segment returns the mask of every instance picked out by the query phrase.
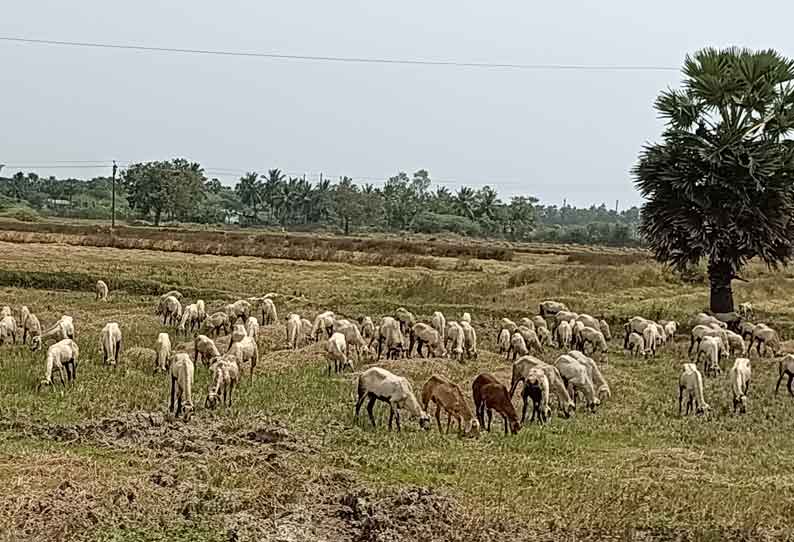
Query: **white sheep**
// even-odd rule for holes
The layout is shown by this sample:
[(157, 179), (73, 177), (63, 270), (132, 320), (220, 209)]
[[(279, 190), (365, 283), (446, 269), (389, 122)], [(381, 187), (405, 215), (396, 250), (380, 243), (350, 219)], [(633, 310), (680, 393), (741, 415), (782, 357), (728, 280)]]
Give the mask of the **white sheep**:
[(368, 316), (365, 316), (360, 319), (360, 331), (363, 338), (371, 342), (375, 336), (375, 327), (372, 319)]
[(461, 362), (463, 358), (465, 339), (463, 329), (458, 322), (451, 321), (447, 323), (447, 331), (446, 342), (451, 345), (449, 350), (456, 361)]
[(42, 334), (42, 330), (40, 322), (38, 318), (35, 314), (29, 314), (24, 318), (23, 329), (22, 344), (27, 344), (27, 339), (29, 335), (31, 339), (39, 336)]
[(526, 348), (539, 354), (543, 354), (543, 348), (537, 334), (534, 330), (522, 325), (517, 328), (517, 333), (521, 334), (525, 342)]
[(343, 320), (334, 321), (334, 331), (344, 334), (348, 350), (354, 349), (356, 355), (356, 359), (360, 362), (371, 354), (368, 345), (356, 324), (348, 320)]
[(211, 364), (212, 360), (219, 357), (221, 355), (216, 345), (212, 339), (205, 335), (197, 335), (194, 339), (194, 357), (196, 365), (203, 360), (206, 365)]
[(559, 312), (554, 316), (553, 321), (553, 327), (552, 331), (554, 332), (559, 325), (563, 322), (567, 322), (573, 331), (574, 324), (579, 314), (565, 310), (564, 310)]
[(67, 338), (74, 339), (75, 335), (75, 330), (72, 316), (63, 315), (55, 324), (46, 331), (42, 332), (40, 336), (34, 336), (31, 341), (31, 350), (36, 351), (40, 349), (45, 340), (52, 338), (56, 341), (60, 341)]
[(535, 367), (531, 367), (526, 376), (524, 388), (522, 395), (523, 401), (523, 407), (521, 421), (523, 425), (526, 417), (528, 403), (527, 399), (531, 397), (533, 404), (533, 411), (529, 422), (534, 421), (537, 414), (538, 424), (546, 423), (551, 417), (551, 409), (549, 406), (549, 397), (550, 387), (549, 380), (545, 372), (541, 368)]
[(177, 353), (172, 355), (170, 366), (171, 383), (169, 412), (173, 412), (175, 417), (177, 417), (184, 412), (184, 416), (185, 422), (189, 420), (193, 410), (192, 392), (192, 388), (194, 377), (194, 365), (188, 354), (184, 353)]
[(624, 349), (628, 349), (628, 338), (631, 332), (635, 332), (642, 335), (646, 327), (654, 323), (652, 321), (639, 316), (634, 316), (623, 326), (624, 330)]
[(608, 323), (604, 320), (602, 319), (600, 320), (599, 321), (599, 326), (598, 328), (602, 333), (607, 341), (610, 341), (612, 338), (610, 327)]
[(462, 315), (460, 320), (463, 322), (468, 322), (470, 325), (472, 321), (472, 320), (471, 316), (469, 312), (464, 312)]
[(233, 344), (240, 341), (248, 336), (246, 327), (242, 324), (235, 324), (230, 335), (230, 342), (227, 351), (231, 348)]
[(0, 318), (6, 317), (8, 316), (12, 316), (12, 310), (10, 306), (6, 305), (0, 309)]
[(404, 336), (408, 335), (411, 329), (416, 322), (413, 313), (402, 307), (399, 307), (395, 312), (395, 317), (400, 325), (400, 329)]
[[(421, 322), (414, 325), (411, 330), (409, 349), (409, 356), (411, 356), (415, 345), (417, 353), (421, 357), (426, 357), (431, 355), (434, 357), (446, 357), (446, 351), (439, 331), (430, 325)], [(422, 353), (422, 346), (426, 346), (426, 350), (425, 354)], [(465, 329), (464, 331), (464, 341), (465, 339)]]
[(19, 325), (24, 329), (28, 317), (30, 316), (31, 312), (27, 306), (23, 305), (20, 309), (20, 312)]
[(232, 398), (234, 387), (239, 383), (240, 377), (240, 370), (235, 356), (225, 356), (216, 360), (210, 367), (210, 376), (208, 388), (208, 395), (205, 401), (205, 407), (212, 409), (217, 405), (218, 401), (222, 399), (222, 404), (227, 407), (232, 407)]
[(600, 352), (606, 357), (608, 350), (606, 339), (601, 331), (598, 329), (587, 326), (580, 331), (580, 342), (582, 351), (586, 352), (585, 348), (589, 344), (591, 345), (593, 354)]
[(581, 321), (574, 321), (571, 323), (572, 335), (572, 344), (573, 348), (582, 348), (582, 337), (581, 333), (585, 327), (584, 323)]
[(502, 318), (501, 321), (500, 334), (502, 330), (507, 330), (511, 336), (517, 331), (518, 325), (513, 321), (507, 318)]
[(163, 302), (161, 306), (162, 312), (160, 313), (163, 318), (163, 325), (172, 325), (176, 326), (179, 325), (182, 314), (182, 306), (179, 300), (173, 296), (168, 296)]
[(325, 332), (329, 338), (333, 332), (333, 325), (336, 317), (332, 311), (325, 311), (325, 312), (318, 314), (315, 318), (313, 326), (312, 325), (311, 335), (314, 340), (319, 340), (320, 333)]
[(203, 323), (201, 329), (207, 334), (213, 334), (216, 336), (228, 333), (231, 326), (229, 315), (221, 310), (208, 316)]
[(301, 338), (302, 333), (301, 324), (301, 319), (299, 315), (291, 312), (287, 317), (285, 328), (288, 347), (294, 350), (298, 348), (298, 344)]
[(178, 327), (178, 331), (184, 334), (188, 332), (187, 326), (190, 325), (190, 332), (193, 332), (195, 328), (199, 328), (201, 323), (199, 316), (199, 307), (195, 304), (189, 304), (184, 307)]
[(742, 336), (732, 331), (726, 329), (724, 332), (727, 338), (727, 346), (730, 354), (734, 355), (738, 353), (743, 356), (746, 352), (746, 346)]
[(300, 332), (299, 336), (300, 336), (299, 342), (311, 342), (315, 340), (312, 333), (313, 326), (312, 322), (305, 318), (301, 318), (301, 325)]
[(628, 344), (628, 348), (633, 358), (641, 354), (644, 356), (645, 354), (645, 343), (642, 335), (635, 332), (631, 332), (629, 336)]
[(700, 324), (693, 327), (690, 333), (690, 346), (687, 354), (690, 355), (695, 345), (697, 345), (706, 337), (715, 337), (720, 339), (721, 345), (721, 349), (727, 351), (727, 343), (728, 339), (725, 330), (715, 325), (704, 325)]
[(103, 365), (108, 363), (112, 366), (116, 366), (119, 360), (122, 344), (122, 332), (117, 322), (109, 322), (102, 328), (100, 335), (100, 346), (103, 352)]
[(393, 419), (396, 418), (397, 431), (401, 431), (400, 418), (400, 409), (405, 408), (412, 414), (419, 418), (420, 427), (425, 430), (429, 429), (430, 419), (426, 412), (422, 409), (413, 392), (411, 385), (406, 378), (398, 376), (384, 369), (377, 367), (373, 367), (363, 372), (358, 378), (357, 391), (358, 397), (355, 408), (355, 419), (358, 420), (360, 409), (365, 399), (368, 399), (367, 411), (373, 427), (376, 425), (373, 413), (374, 404), (378, 400), (386, 402), (390, 408), (390, 413), (388, 426), (391, 431)]
[(557, 326), (555, 331), (558, 344), (561, 349), (569, 349), (571, 346), (573, 336), (572, 335), (572, 330), (570, 324), (566, 321), (561, 321)]
[(579, 314), (576, 319), (576, 321), (581, 322), (586, 327), (590, 327), (597, 330), (600, 330), (600, 324), (599, 320), (587, 314)]
[(248, 318), (245, 324), (246, 331), (248, 336), (253, 338), (256, 341), (258, 338), (259, 330), (260, 328), (258, 320), (252, 316)]
[(446, 325), (447, 323), (444, 314), (439, 311), (435, 311), (432, 316), (431, 320), (431, 324), (434, 329), (439, 333), (442, 344), (445, 340), (446, 336)]
[(785, 354), (780, 360), (778, 365), (779, 377), (775, 389), (775, 395), (777, 395), (779, 388), (784, 376), (788, 377), (787, 387), (790, 395), (794, 397), (794, 389), (792, 389), (792, 383), (794, 380), (794, 355), (790, 354)]
[(682, 407), (684, 392), (686, 391), (688, 397), (686, 411), (686, 416), (690, 413), (694, 404), (696, 414), (706, 414), (711, 408), (706, 402), (704, 398), (704, 389), (702, 376), (694, 363), (684, 363), (682, 372), (679, 378), (679, 416), (682, 416)]
[(651, 324), (656, 328), (657, 334), (657, 342), (656, 347), (660, 348), (667, 343), (667, 335), (664, 327), (660, 323), (654, 322)]
[(667, 341), (670, 342), (674, 341), (674, 337), (678, 329), (678, 325), (676, 321), (667, 321), (662, 324), (667, 338)]
[(326, 358), (328, 362), (328, 375), (331, 376), (331, 365), (333, 364), (335, 373), (339, 373), (347, 367), (352, 371), (354, 367), (347, 354), (347, 344), (344, 333), (334, 332), (328, 340), (326, 344)]
[(659, 343), (660, 339), (657, 326), (654, 322), (650, 322), (642, 331), (642, 335), (645, 348), (644, 355), (648, 356), (649, 355), (655, 357), (657, 347)]
[(535, 325), (536, 330), (540, 328), (544, 328), (548, 329), (548, 325), (546, 321), (542, 316), (537, 315), (532, 317), (532, 320)]
[(514, 362), (519, 357), (527, 356), (529, 352), (524, 336), (518, 331), (510, 337), (510, 344), (506, 355), (506, 359), (511, 359), (511, 354)]
[(203, 324), (207, 317), (206, 306), (204, 300), (198, 299), (195, 304), (198, 310), (198, 314), (199, 324)]
[(713, 316), (702, 313), (698, 313), (693, 319), (693, 327), (699, 325), (707, 325), (714, 324), (722, 328), (726, 328), (727, 324), (721, 321)]
[[(12, 338), (12, 343), (16, 343), (17, 331), (17, 325), (16, 320), (12, 315), (7, 315), (0, 318), (0, 328), (4, 328), (3, 334), (8, 336)], [(5, 339), (2, 340), (5, 342)]]
[(739, 305), (737, 311), (739, 315), (743, 318), (752, 318), (754, 313), (754, 308), (752, 302), (744, 302)]
[(238, 359), (238, 363), (241, 365), (249, 361), (251, 365), (250, 373), (252, 381), (255, 368), (258, 361), (258, 347), (256, 342), (250, 337), (246, 336), (241, 340), (233, 343), (228, 353), (233, 355)]
[(756, 327), (753, 323), (744, 320), (739, 322), (738, 329), (739, 333), (745, 341), (746, 340), (752, 338), (754, 332)]
[(600, 404), (600, 400), (596, 394), (595, 388), (588, 369), (584, 364), (574, 357), (564, 354), (557, 358), (555, 365), (559, 372), (569, 392), (569, 394), (575, 404), (579, 393), (582, 393), (588, 407), (591, 411), (595, 411), (596, 407)]
[(513, 363), (512, 369), (511, 386), (509, 393), (511, 398), (514, 394), (518, 385), (522, 382), (526, 383), (526, 379), (532, 368), (540, 368), (546, 375), (549, 382), (550, 390), (554, 392), (558, 399), (559, 405), (564, 417), (568, 418), (576, 408), (560, 373), (556, 367), (531, 356), (524, 356)]
[(262, 321), (263, 325), (270, 325), (275, 324), (278, 320), (278, 315), (276, 307), (274, 302), (270, 298), (266, 298), (261, 301), (261, 305)]
[(477, 335), (475, 330), (469, 322), (463, 321), (459, 323), (463, 330), (464, 340), (464, 348), (466, 357), (470, 359), (478, 359), (477, 339)]
[(498, 350), (500, 354), (505, 354), (509, 355), (510, 346), (511, 342), (511, 336), (510, 332), (506, 329), (501, 329), (498, 338), (497, 342)]
[(231, 304), (226, 306), (224, 311), (229, 315), (230, 321), (233, 325), (239, 318), (242, 322), (246, 322), (252, 310), (252, 306), (249, 301), (240, 299)]
[(568, 311), (568, 307), (563, 303), (551, 300), (542, 301), (539, 305), (539, 314), (543, 317), (556, 315), (558, 313), (562, 311)]
[(64, 339), (48, 347), (46, 361), (45, 378), (38, 384), (38, 390), (44, 385), (52, 385), (52, 375), (53, 369), (58, 369), (61, 383), (65, 387), (66, 383), (64, 379), (64, 369), (69, 383), (76, 379), (76, 367), (78, 363), (79, 353), (79, 346), (71, 339)]
[(702, 355), (705, 357), (704, 364), (704, 371), (706, 376), (713, 375), (715, 376), (721, 373), (721, 369), (719, 365), (720, 352), (722, 347), (720, 338), (708, 336), (702, 339), (698, 346), (696, 358), (696, 363), (700, 361)]
[(96, 301), (108, 301), (108, 296), (109, 290), (107, 284), (102, 280), (98, 280), (96, 284)]
[(378, 360), (384, 350), (387, 359), (396, 359), (404, 354), (404, 338), (400, 328), (400, 324), (396, 319), (387, 316), (382, 319), (379, 327), (378, 340)]
[(587, 368), (591, 380), (596, 390), (597, 394), (602, 401), (611, 397), (611, 391), (607, 382), (596, 363), (592, 358), (577, 350), (571, 350), (568, 355), (575, 358)]
[(749, 358), (736, 358), (734, 364), (729, 373), (729, 380), (733, 397), (733, 406), (734, 414), (738, 407), (741, 413), (745, 413), (747, 404), (747, 395), (749, 388), (751, 377), (751, 366)]
[(167, 369), (167, 364), (172, 352), (172, 346), (169, 334), (164, 332), (158, 334), (154, 349), (156, 353), (155, 364), (155, 371), (162, 370), (164, 373)]
[(536, 331), (540, 345), (542, 346), (551, 346), (552, 344), (551, 333), (547, 327), (537, 327)]
[(536, 330), (533, 320), (527, 317), (523, 317), (519, 320), (518, 324), (520, 328), (522, 326), (529, 329), (535, 332)]
[(776, 331), (764, 324), (757, 324), (747, 350), (748, 357), (754, 343), (756, 343), (756, 349), (759, 357), (764, 357), (767, 353), (768, 349), (772, 351), (772, 355), (775, 356), (780, 350), (780, 340)]

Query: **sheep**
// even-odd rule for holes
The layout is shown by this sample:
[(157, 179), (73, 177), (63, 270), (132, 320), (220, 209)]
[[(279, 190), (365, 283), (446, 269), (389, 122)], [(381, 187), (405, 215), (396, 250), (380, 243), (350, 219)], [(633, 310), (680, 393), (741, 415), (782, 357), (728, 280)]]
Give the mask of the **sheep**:
[(586, 367), (591, 380), (596, 390), (598, 397), (603, 401), (611, 397), (611, 391), (607, 382), (596, 363), (592, 358), (577, 350), (573, 350), (568, 353), (568, 355), (576, 359)]
[(537, 335), (534, 330), (520, 325), (516, 332), (520, 333), (524, 339), (527, 348), (538, 353), (543, 353), (543, 348)]
[(560, 348), (566, 349), (570, 348), (572, 341), (572, 330), (570, 326), (567, 321), (562, 321), (557, 325), (556, 330), (556, 334), (557, 342)]
[(64, 369), (65, 369), (67, 380), (71, 382), (76, 379), (76, 368), (79, 356), (79, 346), (71, 339), (63, 339), (49, 347), (47, 352), (46, 361), (45, 377), (39, 384), (37, 390), (46, 385), (52, 385), (52, 373), (53, 369), (58, 369), (61, 383), (65, 388), (66, 384), (64, 378)]
[(308, 341), (309, 342), (313, 341), (314, 339), (312, 332), (313, 326), (312, 322), (305, 318), (301, 318), (300, 322), (301, 322), (300, 332), (299, 336), (301, 337), (300, 342)]
[(230, 342), (227, 351), (231, 348), (234, 343), (242, 340), (243, 338), (248, 337), (248, 333), (246, 327), (241, 324), (235, 324), (230, 335)]
[(780, 340), (776, 331), (764, 324), (757, 324), (747, 350), (748, 357), (755, 341), (756, 345), (756, 349), (759, 357), (764, 357), (767, 352), (767, 348), (771, 349), (773, 357), (780, 351)]
[(607, 341), (610, 341), (612, 338), (610, 327), (608, 323), (604, 319), (599, 320), (599, 324), (598, 328), (602, 333)]
[(581, 392), (585, 399), (587, 406), (593, 413), (600, 404), (600, 400), (596, 395), (595, 388), (588, 369), (584, 364), (574, 357), (563, 354), (557, 358), (555, 365), (559, 372), (569, 392), (571, 399), (576, 403), (577, 396)]
[(530, 422), (534, 421), (537, 414), (538, 424), (544, 424), (551, 418), (551, 409), (548, 404), (549, 390), (549, 382), (547, 377), (543, 370), (534, 366), (529, 371), (526, 377), (525, 383), (522, 395), (523, 403), (521, 422), (523, 424), (526, 418), (528, 399), (531, 398), (533, 403), (533, 409)]
[(431, 321), (431, 325), (438, 333), (440, 337), (442, 344), (445, 340), (446, 334), (446, 319), (444, 315), (439, 311), (435, 311), (432, 316)]
[(575, 409), (575, 404), (571, 398), (569, 393), (560, 373), (557, 368), (538, 359), (531, 356), (524, 356), (513, 363), (511, 381), (510, 396), (513, 396), (518, 385), (522, 382), (526, 383), (526, 379), (531, 368), (540, 368), (546, 375), (549, 381), (550, 389), (554, 392), (558, 399), (559, 405), (564, 417), (568, 418)]
[(243, 320), (241, 322), (246, 322), (250, 314), (251, 314), (252, 306), (249, 301), (240, 299), (231, 304), (226, 306), (224, 310), (228, 315), (232, 324), (236, 323), (237, 319)]
[(205, 302), (199, 298), (195, 304), (197, 308), (198, 314), (198, 318), (199, 324), (203, 324), (207, 317)]
[(464, 312), (460, 319), (462, 322), (466, 322), (470, 324), (471, 324), (472, 320), (471, 316), (469, 312)]
[(57, 322), (46, 331), (42, 332), (41, 334), (32, 338), (30, 347), (33, 352), (39, 350), (46, 339), (53, 338), (57, 341), (69, 338), (70, 339), (74, 339), (75, 331), (72, 317), (64, 314)]
[(382, 318), (380, 325), (377, 329), (377, 358), (379, 360), (385, 349), (386, 359), (396, 359), (403, 356), (404, 348), (404, 341), (402, 332), (401, 332), (399, 323), (392, 317), (387, 316)]
[(161, 306), (162, 311), (158, 314), (161, 314), (163, 318), (163, 325), (178, 325), (182, 314), (182, 306), (179, 300), (175, 296), (170, 296), (165, 299)]
[(248, 336), (252, 337), (255, 341), (258, 339), (259, 329), (260, 328), (258, 320), (254, 316), (249, 317), (245, 324), (246, 332)]
[(163, 304), (168, 297), (174, 297), (178, 300), (181, 301), (184, 295), (180, 292), (175, 290), (171, 290), (161, 295), (158, 301), (158, 305), (157, 314), (161, 314)]
[(232, 401), (233, 391), (240, 379), (240, 371), (237, 359), (233, 356), (223, 356), (215, 359), (210, 367), (210, 376), (208, 386), (208, 393), (205, 403), (205, 407), (209, 409), (214, 409), (220, 399), (224, 407), (232, 407)]
[(746, 340), (752, 337), (756, 327), (756, 325), (748, 321), (743, 321), (739, 323), (738, 330), (743, 339)]
[(564, 310), (557, 313), (554, 317), (552, 321), (553, 323), (552, 332), (555, 332), (557, 327), (563, 322), (567, 322), (571, 327), (573, 329), (574, 324), (579, 314), (565, 310)]
[(511, 336), (515, 333), (518, 327), (516, 323), (511, 320), (507, 318), (502, 318), (501, 321), (500, 334), (502, 330), (507, 330)]
[(778, 365), (779, 377), (775, 389), (775, 395), (777, 395), (779, 388), (784, 376), (788, 377), (787, 387), (790, 395), (794, 398), (794, 389), (792, 389), (792, 383), (794, 380), (794, 354), (787, 354), (781, 358)]
[(4, 345), (8, 339), (13, 344), (15, 341), (15, 332), (6, 321), (0, 321), (0, 345)]
[(337, 332), (329, 337), (325, 347), (325, 356), (328, 361), (328, 376), (331, 376), (331, 364), (333, 361), (334, 367), (334, 372), (339, 373), (343, 371), (345, 367), (349, 367), (352, 372), (353, 364), (347, 356), (347, 343), (344, 334)]
[(510, 340), (510, 345), (505, 359), (510, 359), (512, 353), (512, 360), (515, 361), (517, 357), (522, 357), (528, 355), (529, 353), (524, 337), (519, 331), (513, 334)]
[(562, 311), (568, 311), (568, 307), (563, 303), (550, 300), (540, 302), (539, 307), (539, 312), (540, 316), (544, 317), (549, 316), (553, 316)]
[(276, 307), (273, 301), (268, 298), (266, 298), (261, 301), (261, 305), (262, 321), (263, 325), (268, 325), (275, 324), (278, 320), (278, 315)]
[[(472, 389), (475, 408), (479, 424), (490, 432), (494, 409), (501, 415), (504, 421), (504, 429), (506, 436), (508, 433), (508, 423), (510, 432), (515, 435), (522, 427), (510, 398), (507, 388), (492, 375), (488, 373), (482, 373), (476, 377), (472, 385)], [(487, 412), (487, 425), (484, 421)]]
[(40, 336), (42, 333), (41, 325), (38, 317), (34, 314), (29, 314), (24, 318), (23, 329), (22, 344), (27, 344), (27, 338), (29, 333), (31, 338)]
[(342, 333), (344, 336), (349, 350), (352, 346), (356, 353), (356, 359), (361, 362), (363, 358), (362, 356), (369, 356), (370, 352), (368, 344), (364, 339), (357, 325), (354, 323), (347, 320), (337, 320), (334, 324), (334, 331)]
[(535, 332), (536, 330), (534, 323), (531, 319), (526, 317), (522, 317), (519, 321), (518, 323), (519, 327), (524, 327), (531, 330), (531, 331)]
[(646, 326), (645, 326), (642, 332), (643, 341), (645, 348), (644, 353), (647, 357), (649, 355), (655, 357), (658, 344), (660, 337), (655, 323), (651, 322)]
[(696, 364), (690, 363), (684, 363), (682, 372), (679, 378), (679, 416), (682, 416), (682, 407), (684, 392), (686, 391), (688, 398), (686, 410), (686, 415), (690, 414), (694, 403), (696, 415), (706, 414), (711, 408), (706, 402), (704, 398), (704, 391), (702, 375), (697, 368)]
[(693, 327), (699, 325), (707, 325), (714, 324), (722, 328), (726, 328), (727, 324), (719, 320), (713, 316), (708, 315), (704, 313), (698, 313), (693, 319)]
[(250, 374), (252, 381), (255, 368), (258, 361), (258, 347), (256, 342), (250, 337), (247, 336), (239, 341), (233, 343), (228, 353), (236, 356), (240, 365), (246, 362), (251, 362)]
[(466, 357), (470, 359), (478, 359), (477, 340), (477, 335), (475, 330), (469, 322), (463, 321), (459, 324), (463, 330), (464, 340), (464, 348)]
[(23, 305), (20, 309), (20, 313), (19, 324), (24, 330), (27, 319), (30, 315), (31, 313), (28, 307)]
[(171, 383), (169, 412), (173, 412), (174, 416), (177, 417), (184, 411), (184, 420), (188, 422), (193, 411), (192, 390), (194, 375), (194, 365), (188, 354), (184, 353), (177, 353), (172, 355), (170, 366)]
[(95, 287), (96, 293), (96, 301), (108, 301), (108, 296), (109, 290), (107, 284), (102, 280), (98, 280)]
[(300, 316), (294, 313), (290, 313), (287, 318), (285, 326), (286, 330), (287, 344), (289, 348), (294, 350), (298, 348), (298, 344), (302, 335), (301, 322)]
[(727, 336), (722, 328), (699, 324), (693, 327), (690, 333), (690, 346), (688, 352), (690, 356), (694, 346), (702, 341), (703, 338), (708, 337), (715, 337), (719, 338), (722, 344), (722, 350), (727, 350), (726, 346), (727, 342)]
[(162, 332), (158, 334), (154, 349), (156, 353), (155, 362), (155, 373), (159, 370), (166, 371), (167, 369), (167, 362), (171, 355), (172, 347), (170, 337), (167, 333)]
[(506, 329), (501, 329), (497, 341), (497, 345), (499, 353), (509, 355), (511, 343), (511, 336), (510, 332)]
[(212, 339), (205, 335), (196, 335), (194, 339), (194, 356), (195, 364), (197, 364), (203, 360), (206, 365), (209, 365), (213, 359), (220, 357), (220, 352)]
[(442, 431), (440, 417), (442, 408), (447, 414), (447, 433), (449, 433), (453, 417), (457, 420), (459, 435), (476, 435), (479, 431), (479, 423), (466, 402), (460, 387), (441, 375), (433, 374), (425, 383), (421, 391), (422, 407), (427, 413), (430, 402), (436, 403), (436, 411), (435, 416), (440, 434)]
[(628, 338), (631, 332), (635, 332), (642, 334), (646, 327), (653, 323), (652, 321), (639, 316), (635, 316), (630, 319), (624, 326), (624, 349), (628, 349)]
[(541, 316), (537, 315), (532, 317), (532, 320), (535, 325), (536, 330), (541, 328), (545, 328), (548, 329), (548, 326), (546, 320)]
[(731, 355), (735, 355), (738, 351), (739, 354), (745, 354), (746, 350), (746, 346), (744, 341), (741, 335), (729, 330), (724, 330), (727, 337), (727, 344), (728, 350)]
[(702, 339), (698, 346), (696, 357), (696, 363), (700, 361), (701, 356), (705, 356), (704, 365), (704, 371), (707, 377), (711, 375), (715, 376), (721, 373), (721, 369), (719, 365), (719, 360), (721, 349), (721, 340), (717, 337), (706, 336)]
[(662, 324), (667, 338), (667, 342), (672, 342), (676, 333), (677, 333), (678, 326), (677, 322), (673, 321), (667, 321), (663, 323), (661, 321), (660, 324)]
[(736, 358), (734, 364), (729, 373), (729, 380), (731, 387), (733, 398), (733, 410), (735, 414), (737, 407), (742, 414), (746, 413), (747, 399), (751, 377), (751, 367), (749, 358)]
[(656, 322), (651, 323), (656, 329), (656, 346), (661, 347), (667, 343), (667, 335), (664, 327), (660, 324)]
[(117, 322), (110, 322), (105, 325), (101, 331), (100, 336), (100, 346), (103, 352), (103, 365), (108, 363), (112, 366), (116, 366), (119, 360), (122, 344), (122, 332)]
[(641, 354), (644, 356), (645, 354), (645, 343), (643, 338), (640, 334), (635, 332), (631, 332), (629, 336), (628, 343), (628, 349), (633, 357), (636, 357)]
[(450, 351), (456, 361), (461, 362), (463, 358), (465, 338), (463, 328), (457, 322), (451, 321), (447, 323), (447, 332), (446, 341), (451, 344)]
[(177, 331), (187, 335), (187, 325), (189, 324), (190, 328), (190, 332), (193, 332), (195, 328), (200, 328), (199, 310), (196, 304), (185, 305), (182, 314), (177, 330)]
[(599, 320), (589, 315), (585, 314), (579, 314), (575, 321), (583, 323), (585, 327), (590, 327), (597, 330), (600, 330), (600, 324)]
[(225, 312), (219, 311), (208, 316), (203, 323), (200, 329), (207, 334), (214, 334), (216, 337), (222, 334), (226, 334), (230, 331), (231, 324), (229, 316)]
[(370, 341), (375, 337), (375, 327), (373, 321), (370, 316), (366, 316), (361, 318), (360, 323), (360, 331), (363, 338)]
[(424, 430), (429, 429), (430, 418), (417, 401), (410, 384), (406, 378), (398, 376), (384, 369), (377, 367), (372, 367), (360, 374), (357, 384), (357, 392), (358, 396), (355, 407), (355, 421), (359, 418), (360, 409), (365, 399), (368, 399), (367, 410), (372, 426), (376, 425), (373, 413), (374, 404), (378, 400), (389, 403), (390, 413), (388, 427), (391, 432), (393, 419), (396, 418), (397, 432), (401, 431), (400, 420), (400, 409), (405, 408), (413, 415), (418, 417), (420, 427)]
[(539, 343), (541, 347), (546, 346), (552, 346), (552, 342), (551, 333), (547, 327), (537, 327), (536, 332), (538, 337)]
[(17, 330), (17, 324), (15, 319), (12, 315), (7, 315), (0, 318), (0, 327), (4, 329), (6, 335), (11, 337), (12, 341), (12, 344), (16, 342)]
[(0, 310), (0, 318), (3, 318), (8, 316), (12, 316), (12, 311), (10, 307), (10, 306), (5, 305), (7, 306), (3, 306)]
[(329, 338), (333, 332), (333, 327), (335, 316), (332, 311), (327, 311), (316, 315), (313, 326), (312, 325), (311, 335), (314, 340), (319, 340), (320, 333), (325, 332)]
[(574, 321), (571, 323), (572, 335), (572, 344), (573, 348), (582, 348), (582, 338), (581, 333), (585, 326), (583, 322), (579, 321)]
[(602, 332), (596, 328), (586, 327), (580, 332), (582, 351), (583, 353), (588, 343), (592, 346), (592, 353), (601, 352), (606, 357), (608, 350), (607, 342)]
[[(412, 327), (410, 335), (410, 341), (408, 353), (411, 357), (414, 347), (416, 343), (416, 351), (420, 357), (427, 357), (432, 354), (435, 357), (445, 357), (446, 355), (444, 344), (439, 332), (430, 325), (423, 323), (417, 323)], [(426, 346), (426, 352), (423, 356), (422, 350), (422, 346)], [(464, 340), (466, 334), (464, 328)]]
[(400, 329), (404, 336), (408, 333), (415, 323), (415, 319), (414, 314), (402, 307), (399, 307), (395, 312), (395, 316), (396, 320), (400, 323)]

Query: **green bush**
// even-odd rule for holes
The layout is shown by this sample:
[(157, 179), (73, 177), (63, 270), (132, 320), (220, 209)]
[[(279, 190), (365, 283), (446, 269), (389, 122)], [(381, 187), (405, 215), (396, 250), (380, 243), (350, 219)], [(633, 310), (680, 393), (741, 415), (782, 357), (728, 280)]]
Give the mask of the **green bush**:
[(25, 207), (12, 207), (0, 212), (0, 216), (6, 218), (11, 218), (23, 222), (38, 222), (42, 217), (32, 209)]
[(467, 218), (456, 215), (439, 214), (430, 212), (424, 212), (417, 215), (412, 222), (412, 230), (418, 233), (435, 233), (448, 232), (474, 236), (481, 234), (481, 228), (479, 224)]

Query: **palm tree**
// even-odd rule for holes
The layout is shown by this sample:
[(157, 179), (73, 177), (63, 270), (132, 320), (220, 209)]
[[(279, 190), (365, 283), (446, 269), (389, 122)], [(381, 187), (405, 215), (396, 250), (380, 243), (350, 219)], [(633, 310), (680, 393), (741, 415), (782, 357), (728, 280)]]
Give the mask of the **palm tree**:
[(250, 172), (241, 177), (235, 188), (235, 191), (241, 202), (252, 210), (252, 217), (253, 221), (257, 221), (258, 210), (262, 202), (262, 193), (263, 185), (259, 179), (258, 173), (254, 172)]
[(486, 185), (479, 190), (476, 195), (476, 207), (475, 211), (478, 218), (482, 218), (484, 217), (490, 220), (493, 220), (496, 212), (496, 208), (500, 203), (497, 192), (491, 187)]
[(475, 191), (469, 187), (463, 186), (458, 191), (455, 197), (455, 204), (458, 214), (459, 214), (473, 220), (474, 218)]
[(791, 261), (794, 243), (794, 142), (785, 138), (794, 126), (794, 62), (771, 50), (758, 52), (732, 48), (724, 50), (706, 49), (686, 58), (683, 68), (685, 78), (682, 90), (666, 90), (659, 95), (655, 107), (667, 125), (660, 142), (645, 147), (634, 170), (636, 186), (647, 201), (642, 208), (640, 230), (659, 261), (684, 269), (706, 258), (710, 282), (710, 308), (715, 313), (731, 313), (734, 309), (731, 284), (747, 261), (756, 257), (773, 268)]
[(276, 200), (281, 189), (281, 185), (284, 183), (285, 175), (278, 169), (270, 169), (264, 182), (262, 192), (264, 202), (268, 205), (270, 217), (271, 221), (273, 219), (277, 206)]

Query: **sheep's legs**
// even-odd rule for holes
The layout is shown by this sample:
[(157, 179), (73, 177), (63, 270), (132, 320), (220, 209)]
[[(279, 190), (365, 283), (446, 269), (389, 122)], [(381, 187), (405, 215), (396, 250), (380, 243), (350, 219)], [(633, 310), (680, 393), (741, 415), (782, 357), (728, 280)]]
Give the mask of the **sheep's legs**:
[(792, 383), (794, 379), (794, 374), (790, 373), (788, 373), (788, 381), (787, 385), (790, 396), (794, 396), (794, 391), (792, 391)]
[(492, 420), (493, 414), (492, 409), (488, 408), (486, 411), (487, 415), (487, 431), (490, 432), (491, 430)]
[(357, 400), (355, 407), (355, 415), (354, 417), (357, 422), (359, 415), (361, 406), (362, 406), (364, 399), (368, 396), (365, 394), (360, 394)]
[(503, 419), (505, 435), (508, 435), (508, 420), (506, 415), (502, 414), (501, 415)]
[(175, 396), (175, 392), (176, 380), (177, 379), (172, 376), (171, 380), (170, 401), (169, 408), (169, 412), (172, 412), (174, 408)]
[[(523, 404), (521, 422), (523, 424), (525, 420), (528, 407), (528, 402), (526, 397), (523, 397)], [(534, 419), (534, 410), (533, 408), (532, 418)]]
[(683, 393), (684, 388), (680, 386), (679, 387), (679, 397), (678, 404), (679, 408), (678, 412), (679, 416), (680, 417), (682, 413), (682, 409)]
[[(436, 403), (436, 410), (435, 415), (437, 422), (439, 433), (443, 433), (440, 421), (441, 408), (440, 404)], [(447, 433), (449, 429), (449, 417), (448, 419), (448, 428)]]
[(375, 396), (371, 395), (367, 406), (367, 410), (372, 426), (374, 427), (376, 426), (374, 417), (373, 412), (373, 408), (376, 400)]

